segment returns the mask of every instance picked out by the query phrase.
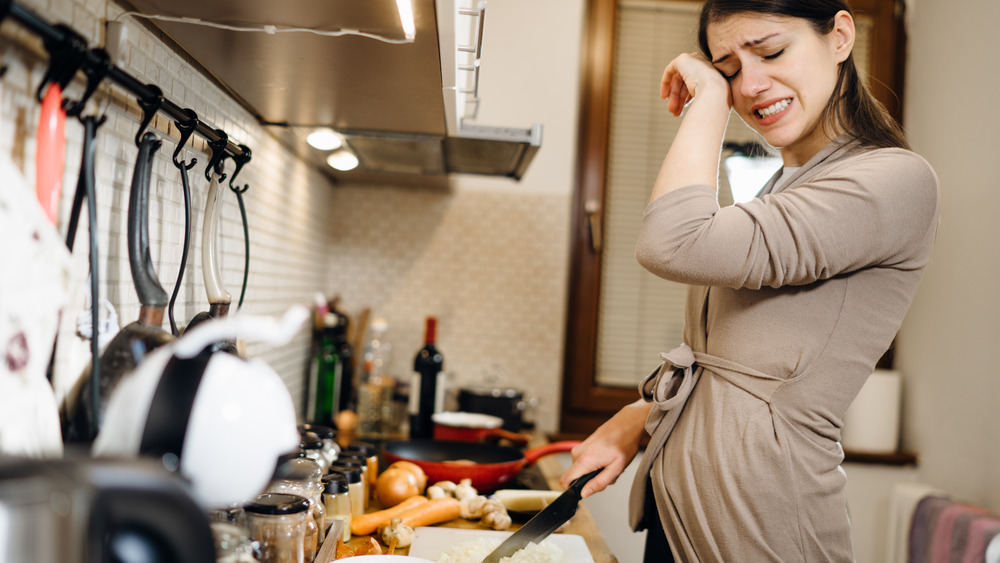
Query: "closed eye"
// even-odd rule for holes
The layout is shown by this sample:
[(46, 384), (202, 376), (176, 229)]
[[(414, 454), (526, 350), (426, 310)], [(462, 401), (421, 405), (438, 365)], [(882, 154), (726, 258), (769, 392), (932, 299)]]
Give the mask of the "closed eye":
[(784, 49), (782, 49), (773, 54), (762, 57), (766, 60), (772, 60), (776, 59), (781, 56), (784, 52)]

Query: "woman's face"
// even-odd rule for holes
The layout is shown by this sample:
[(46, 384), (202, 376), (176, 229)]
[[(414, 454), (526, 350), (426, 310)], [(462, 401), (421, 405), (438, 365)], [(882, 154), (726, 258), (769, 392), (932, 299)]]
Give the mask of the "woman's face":
[(817, 34), (808, 21), (802, 19), (746, 13), (733, 15), (708, 25), (707, 33), (713, 64), (730, 82), (734, 110), (771, 145), (781, 148), (786, 166), (800, 166), (828, 143), (830, 138), (822, 126), (822, 115), (836, 85), (840, 63), (846, 60), (853, 45), (854, 31), (853, 22), (847, 12), (841, 12), (836, 16), (834, 29), (827, 35)]

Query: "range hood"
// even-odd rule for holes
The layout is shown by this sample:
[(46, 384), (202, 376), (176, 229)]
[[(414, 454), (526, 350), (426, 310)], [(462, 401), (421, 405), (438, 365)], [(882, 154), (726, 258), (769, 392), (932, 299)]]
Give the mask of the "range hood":
[[(479, 103), (478, 84), (485, 26), (485, 1), (473, 6), (460, 6), (461, 0), (412, 0), (416, 34), (413, 41), (405, 44), (395, 0), (212, 0), (128, 0), (135, 12), (187, 20), (148, 19), (295, 152), (320, 167), (337, 181), (418, 183), (444, 179), (456, 172), (521, 178), (541, 144), (541, 124), (524, 128), (487, 126), (474, 123)], [(326, 166), (326, 155), (304, 143), (307, 133), (322, 126), (338, 132), (359, 161), (359, 167), (345, 173)], [(277, 33), (231, 30), (197, 24), (193, 20), (243, 28), (272, 27)], [(348, 31), (339, 37), (303, 30)]]

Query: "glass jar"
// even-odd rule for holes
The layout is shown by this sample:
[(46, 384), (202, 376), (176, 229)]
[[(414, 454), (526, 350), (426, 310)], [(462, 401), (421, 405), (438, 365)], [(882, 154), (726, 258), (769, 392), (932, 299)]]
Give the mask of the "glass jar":
[(296, 495), (305, 498), (309, 504), (308, 518), (306, 520), (304, 547), (307, 562), (311, 561), (317, 552), (325, 537), (326, 521), (325, 507), (322, 501), (322, 494), (323, 486), (321, 480), (322, 472), (318, 464), (310, 458), (301, 457), (288, 460), (276, 470), (275, 477), (264, 492)]
[(216, 563), (258, 563), (257, 547), (250, 537), (249, 531), (246, 527), (220, 521), (212, 521), (211, 529), (215, 543), (216, 557)]
[(260, 563), (306, 563), (304, 550), (305, 530), (309, 504), (306, 499), (295, 495), (267, 493), (258, 496), (255, 501), (245, 506), (250, 537), (259, 543)]
[(299, 450), (308, 458), (313, 460), (321, 466), (322, 474), (326, 472), (331, 464), (324, 450), (324, 441), (316, 434), (312, 432), (305, 432), (300, 434)]
[(319, 438), (323, 440), (323, 453), (328, 461), (327, 468), (335, 461), (340, 453), (341, 448), (337, 441), (337, 431), (330, 427), (311, 424), (303, 424), (298, 426), (300, 433), (309, 432), (315, 433)]
[(362, 470), (362, 483), (364, 491), (364, 508), (368, 508), (370, 499), (374, 490), (374, 487), (370, 480), (369, 476), (371, 475), (368, 464), (367, 459), (354, 452), (353, 454), (345, 451), (341, 452), (336, 463), (339, 465), (344, 465), (357, 467)]
[(323, 477), (324, 488), (323, 497), (328, 521), (339, 520), (344, 523), (342, 541), (346, 543), (351, 539), (352, 509), (349, 493), (349, 484), (346, 477), (342, 474), (332, 473)]
[(375, 484), (379, 471), (379, 463), (376, 445), (366, 442), (351, 442), (342, 452), (348, 455), (359, 455), (366, 460), (368, 491), (369, 499), (375, 488)]
[(334, 464), (330, 470), (330, 474), (339, 474), (345, 477), (349, 485), (349, 493), (352, 511), (352, 517), (356, 518), (364, 514), (365, 510), (364, 505), (364, 488), (362, 480), (362, 471), (360, 467), (346, 465)]

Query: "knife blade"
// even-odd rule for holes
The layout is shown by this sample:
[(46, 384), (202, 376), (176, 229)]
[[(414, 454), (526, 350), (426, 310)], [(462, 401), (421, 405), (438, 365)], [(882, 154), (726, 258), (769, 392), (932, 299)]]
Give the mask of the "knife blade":
[(498, 563), (502, 558), (510, 556), (530, 543), (537, 543), (542, 541), (572, 517), (577, 511), (584, 485), (604, 469), (603, 468), (591, 472), (575, 479), (559, 497), (532, 518), (502, 543), (484, 559), (482, 563)]

